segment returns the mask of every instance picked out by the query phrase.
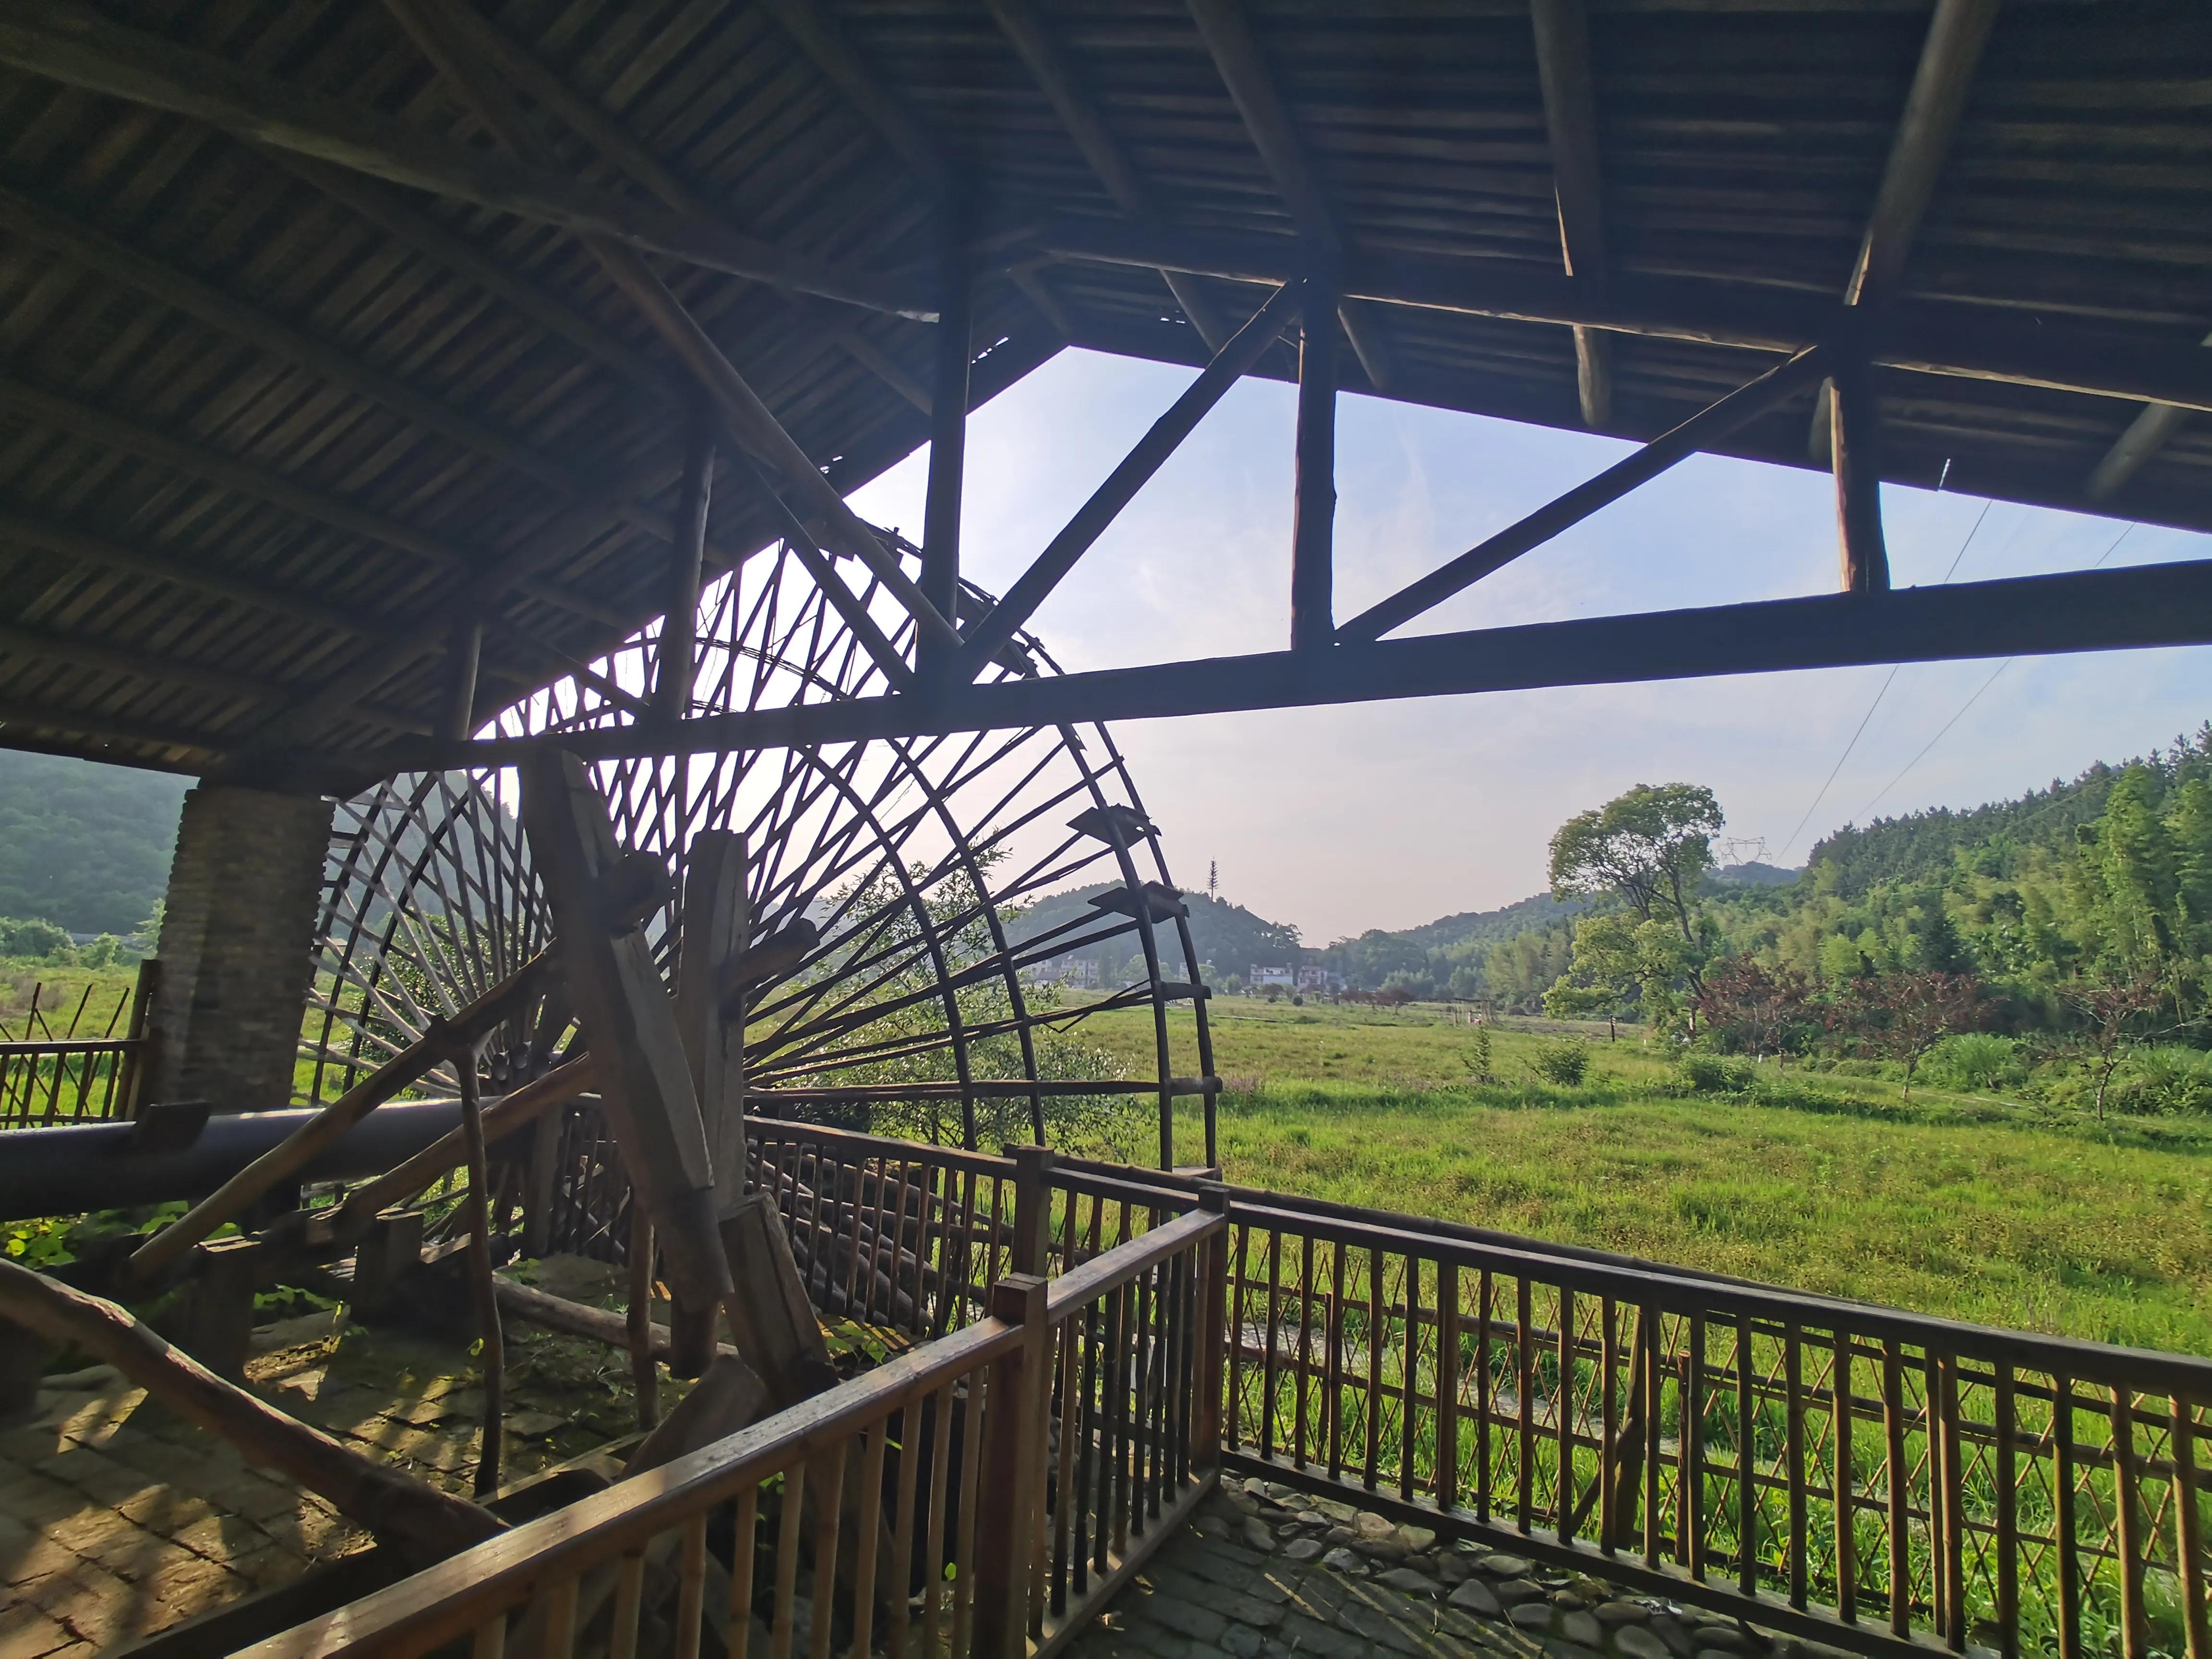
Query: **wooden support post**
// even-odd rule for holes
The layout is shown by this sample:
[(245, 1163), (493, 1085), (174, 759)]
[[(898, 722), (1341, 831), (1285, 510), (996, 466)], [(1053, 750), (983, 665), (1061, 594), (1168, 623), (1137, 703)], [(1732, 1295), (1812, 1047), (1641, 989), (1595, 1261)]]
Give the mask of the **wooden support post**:
[[(687, 860), (676, 974), (676, 1005), (679, 1029), (703, 1121), (714, 1173), (714, 1211), (718, 1223), (733, 1213), (744, 1192), (747, 1152), (744, 1135), (743, 990), (725, 996), (730, 968), (744, 954), (749, 928), (744, 839), (734, 831), (705, 829), (693, 836)], [(678, 1297), (672, 1308), (672, 1375), (696, 1377), (711, 1358), (716, 1310), (695, 1306)], [(733, 1282), (740, 1295), (748, 1295), (747, 1280), (755, 1272), (733, 1266)]]
[(117, 1088), (117, 1115), (135, 1120), (148, 1091), (149, 1082), (159, 1067), (159, 1031), (151, 1023), (152, 1009), (159, 989), (161, 964), (159, 957), (146, 957), (138, 963), (126, 1036), (142, 1045), (124, 1058), (122, 1078)]
[(758, 1190), (741, 1200), (733, 1213), (721, 1223), (720, 1235), (732, 1275), (741, 1287), (727, 1304), (734, 1342), (766, 1382), (775, 1408), (780, 1410), (835, 1384), (836, 1378), (819, 1324), (807, 1296), (772, 1194)]
[(467, 1156), (468, 1189), (465, 1212), (470, 1232), (469, 1279), (478, 1325), (484, 1402), (481, 1445), (473, 1487), (479, 1498), (498, 1490), (502, 1458), (504, 1371), (503, 1336), (494, 1283), (488, 1163), (475, 1050), (469, 1048), (454, 1056), (460, 1089), (462, 1126)]
[(484, 628), (482, 616), (472, 610), (459, 613), (453, 620), (447, 639), (444, 663), (441, 709), (438, 723), (438, 735), (450, 741), (465, 741), (473, 732)]
[(1337, 310), (1334, 282), (1315, 275), (1308, 276), (1303, 314), (1296, 433), (1296, 465), (1291, 588), (1291, 646), (1294, 650), (1318, 650), (1333, 643), (1333, 523), (1335, 503), (1334, 471)]
[[(970, 369), (974, 276), (965, 250), (966, 216), (957, 192), (947, 198), (934, 349), (930, 446), (920, 587), (923, 594), (944, 617), (957, 617), (960, 567), (959, 546)], [(925, 682), (951, 673), (957, 651), (925, 635), (917, 643), (917, 668)]]
[(565, 1110), (550, 1109), (534, 1121), (524, 1205), (522, 1254), (533, 1258), (547, 1255), (550, 1249), (553, 1204), (558, 1187), (559, 1160), (567, 1115)]
[(671, 563), (653, 689), (653, 708), (661, 720), (673, 722), (690, 714), (696, 667), (696, 618), (713, 489), (716, 453), (714, 425), (704, 410), (692, 412), (676, 538), (671, 547)]
[(675, 1013), (645, 938), (617, 902), (629, 861), (617, 846), (607, 809), (579, 759), (563, 751), (546, 751), (522, 767), (522, 818), (563, 951), (568, 987), (590, 1039), (605, 1110), (621, 1146), (626, 1167), (653, 1221), (671, 1285), (694, 1305), (709, 1305), (728, 1294), (731, 1280), (714, 1229), (713, 1170)]
[(232, 1382), (241, 1382), (253, 1322), (254, 1300), (262, 1260), (259, 1243), (249, 1238), (229, 1238), (203, 1246), (194, 1266), (193, 1276), (183, 1294), (185, 1303), (177, 1345), (218, 1376)]
[(398, 1291), (404, 1275), (420, 1264), (424, 1231), (424, 1215), (419, 1209), (390, 1210), (377, 1216), (356, 1250), (352, 1303), (359, 1316), (373, 1322), (384, 1316)]
[(1043, 1493), (1042, 1395), (1048, 1385), (1050, 1328), (1046, 1322), (1048, 1282), (1037, 1275), (1019, 1273), (1004, 1275), (991, 1287), (990, 1316), (1022, 1328), (1023, 1343), (994, 1363), (988, 1379), (979, 1493), (988, 1495), (981, 1506), (975, 1543), (975, 1639), (971, 1651), (983, 1659), (1019, 1659), (1027, 1652), (1029, 1573)]
[[(1232, 1335), (1228, 1328), (1229, 1230), (1226, 1226), (1206, 1240), (1198, 1254), (1200, 1315), (1194, 1407), (1191, 1431), (1191, 1455), (1194, 1464), (1201, 1468), (1218, 1467), (1222, 1449), (1223, 1376), (1225, 1352)], [(1200, 1182), (1200, 1205), (1207, 1213), (1227, 1215), (1228, 1188), (1218, 1181)], [(1337, 1327), (1332, 1323), (1331, 1364), (1335, 1364)]]
[[(631, 1364), (639, 1428), (652, 1431), (658, 1421), (658, 1371), (652, 1319), (653, 1236), (650, 1218), (634, 1194), (629, 1240), (628, 1299), (625, 1317), (625, 1332)], [(707, 1327), (710, 1343), (712, 1332), (710, 1304)]]
[(1863, 357), (1845, 352), (1834, 357), (1831, 410), (1832, 459), (1837, 492), (1842, 591), (1857, 595), (1886, 592), (1891, 586), (1883, 532), (1880, 494), (1879, 416), (1869, 366)]
[(1051, 1149), (1038, 1145), (1008, 1146), (1003, 1150), (1015, 1162), (1015, 1205), (1012, 1270), (1018, 1273), (1044, 1275), (1051, 1238), (1052, 1191), (1048, 1176), (1056, 1156)]

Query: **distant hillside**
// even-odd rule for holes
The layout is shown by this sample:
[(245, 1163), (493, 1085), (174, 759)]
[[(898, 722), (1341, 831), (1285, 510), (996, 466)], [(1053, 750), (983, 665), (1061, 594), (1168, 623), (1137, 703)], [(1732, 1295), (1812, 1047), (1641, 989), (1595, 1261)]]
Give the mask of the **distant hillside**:
[(167, 775), (94, 764), (59, 757), (0, 750), (0, 916), (47, 919), (74, 933), (129, 934), (145, 918), (165, 890), (181, 801), (189, 781)]
[(2077, 827), (2094, 822), (2101, 812), (2112, 782), (2125, 769), (2125, 763), (2117, 767), (2099, 763), (2069, 783), (2055, 780), (2049, 787), (2012, 800), (1960, 811), (1941, 808), (1895, 818), (1879, 819), (1863, 829), (1848, 825), (1815, 844), (1808, 858), (1808, 868), (1826, 862), (1834, 867), (1835, 890), (1845, 897), (1860, 896), (1883, 881), (1936, 879), (1952, 868), (1960, 850), (1994, 846), (2001, 850), (2032, 847), (2057, 848), (2072, 842)]
[[(1195, 950), (1200, 963), (1213, 963), (1217, 977), (1247, 974), (1252, 965), (1287, 963), (1303, 957), (1296, 927), (1267, 921), (1241, 906), (1193, 893), (1184, 895)], [(1015, 944), (1091, 912), (1089, 899), (1121, 884), (1103, 882), (1033, 902), (1020, 921), (1009, 928), (1009, 941)], [(1139, 950), (1133, 935), (1126, 935), (1073, 953), (1100, 963), (1103, 973), (1111, 978)]]

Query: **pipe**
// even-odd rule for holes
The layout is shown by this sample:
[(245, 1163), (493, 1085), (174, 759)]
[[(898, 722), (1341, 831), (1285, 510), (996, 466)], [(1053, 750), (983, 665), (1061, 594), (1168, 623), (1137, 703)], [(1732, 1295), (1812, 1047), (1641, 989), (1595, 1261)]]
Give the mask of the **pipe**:
[[(98, 1123), (0, 1132), (0, 1220), (16, 1220), (204, 1197), (317, 1115), (311, 1109), (212, 1115), (196, 1136), (179, 1147), (133, 1149), (141, 1138), (139, 1126), (131, 1122)], [(392, 1103), (368, 1115), (298, 1172), (302, 1182), (356, 1178), (381, 1174), (433, 1144), (460, 1124), (459, 1102), (443, 1099)]]

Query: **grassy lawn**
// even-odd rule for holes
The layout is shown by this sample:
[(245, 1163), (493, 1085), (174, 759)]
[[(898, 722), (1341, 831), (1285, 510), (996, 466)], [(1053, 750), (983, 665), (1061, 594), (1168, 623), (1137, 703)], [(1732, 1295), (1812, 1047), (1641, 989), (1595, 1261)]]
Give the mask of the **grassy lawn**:
[[(2212, 1352), (2212, 1121), (2193, 1118), (2094, 1120), (2014, 1101), (1916, 1088), (1908, 1103), (1893, 1081), (1826, 1074), (1765, 1079), (1754, 1096), (1683, 1096), (1665, 1055), (1625, 1035), (1608, 1045), (1601, 1024), (1584, 1085), (1566, 1090), (1536, 1081), (1528, 1060), (1541, 1036), (1526, 1030), (1494, 1030), (1490, 1084), (1474, 1079), (1468, 1060), (1474, 1033), (1432, 1009), (1301, 1008), (1225, 999), (1213, 1004), (1216, 1066), (1233, 1086), (1220, 1104), (1221, 1153), (1231, 1180), (1495, 1227), (1953, 1317), (2195, 1353)], [(1150, 1016), (1123, 1013), (1085, 1023), (1086, 1036), (1148, 1070)], [(1197, 1070), (1191, 1022), (1179, 1016), (1175, 1069)], [(1194, 1110), (1178, 1139), (1195, 1157), (1200, 1130)]]

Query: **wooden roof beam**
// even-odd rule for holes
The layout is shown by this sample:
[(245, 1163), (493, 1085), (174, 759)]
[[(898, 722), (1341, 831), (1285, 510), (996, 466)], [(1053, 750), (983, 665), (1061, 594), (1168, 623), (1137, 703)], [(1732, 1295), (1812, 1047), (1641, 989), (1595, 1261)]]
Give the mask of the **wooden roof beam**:
[[(1077, 148), (1121, 211), (1139, 225), (1154, 228), (1164, 223), (1156, 204), (1092, 100), (1082, 88), (1063, 48), (1030, 0), (986, 0), (994, 17), (1052, 106)], [(1161, 272), (1173, 297), (1212, 352), (1218, 352), (1231, 336), (1193, 277), (1181, 272)]]
[(819, 0), (761, 0), (763, 7), (844, 97), (848, 105), (871, 125), (920, 181), (938, 196), (948, 195), (955, 186), (954, 168), (936, 139), (910, 112), (902, 99), (867, 65)]
[(597, 233), (681, 261), (878, 310), (930, 320), (934, 308), (892, 279), (791, 251), (647, 202), (580, 185), (572, 179), (459, 145), (360, 105), (307, 91), (160, 37), (109, 23), (88, 9), (52, 0), (13, 0), (0, 18), (0, 62), (50, 80), (204, 122), (246, 142), (287, 149), (409, 186), (580, 234)]
[[(576, 89), (533, 52), (493, 23), (465, 0), (455, 0), (445, 12), (446, 21), (469, 49), (496, 66), (499, 71), (594, 149), (609, 164), (654, 195), (668, 208), (698, 220), (728, 224), (723, 211), (677, 174), (599, 103)], [(799, 307), (801, 316), (818, 327), (851, 358), (926, 412), (929, 405), (927, 392), (894, 362), (858, 336), (853, 317), (819, 301)]]
[[(1600, 302), (1565, 278), (1501, 269), (1502, 262), (1401, 258), (1350, 251), (1340, 279), (1343, 292), (1373, 301), (1474, 316), (1589, 326), (1614, 332), (1787, 354), (1850, 333), (1877, 366), (2212, 410), (2212, 356), (2176, 351), (2171, 343), (2137, 333), (2047, 327), (1995, 308), (1930, 302), (1893, 303), (1870, 317), (1803, 293), (1659, 277), (1617, 280)], [(1303, 249), (1287, 237), (1141, 236), (1109, 222), (1066, 220), (1045, 225), (1016, 258), (1042, 251), (1066, 259), (1146, 267), (1170, 265), (1241, 283), (1278, 284), (1303, 274)]]
[[(1893, 297), (1919, 227), (1930, 203), (1997, 11), (1999, 0), (1937, 0), (1859, 251), (1845, 284), (1843, 301), (1847, 306), (1881, 305)], [(1808, 447), (1816, 459), (1828, 459), (1832, 422), (1826, 389), (1815, 404)]]
[(260, 305), (240, 300), (17, 191), (0, 188), (0, 220), (11, 233), (113, 280), (355, 394), (368, 398), (421, 428), (475, 452), (596, 513), (668, 541), (677, 533), (670, 515), (637, 503), (623, 483), (608, 489), (579, 483), (574, 461), (542, 453), (522, 439), (453, 410), (434, 397), (277, 318)]
[[(260, 501), (335, 530), (413, 555), (439, 570), (465, 574), (483, 568), (487, 560), (399, 520), (304, 486), (283, 475), (205, 449), (99, 410), (0, 376), (0, 409), (11, 409), (98, 445), (116, 448), (195, 480)], [(637, 622), (539, 579), (526, 577), (515, 583), (518, 592), (590, 620), (628, 630)]]
[[(1606, 287), (1608, 258), (1587, 0), (1529, 0), (1539, 76), (1549, 143), (1564, 263), (1568, 274), (1600, 299)], [(1577, 326), (1574, 331), (1579, 404), (1585, 426), (1601, 431), (1611, 424), (1613, 390), (1611, 339), (1601, 331)]]
[[(915, 618), (918, 633), (948, 651), (957, 651), (958, 634), (904, 572), (896, 554), (886, 549), (860, 521), (744, 378), (661, 281), (631, 248), (611, 238), (591, 234), (584, 244), (705, 389), (720, 424), (737, 446), (763, 457), (822, 521), (833, 550), (858, 559)], [(419, 0), (385, 0), (388, 9), (501, 143), (526, 160), (537, 160), (544, 144), (494, 72), (453, 21), (460, 4), (432, 6)], [(907, 673), (902, 659), (891, 653), (878, 662), (889, 679), (900, 684)]]
[[(1303, 143), (1255, 40), (1239, 0), (1187, 0), (1188, 6), (1251, 140), (1303, 235), (1326, 262), (1341, 264), (1346, 242), (1310, 165)], [(1376, 321), (1358, 300), (1339, 300), (1339, 318), (1374, 390), (1387, 392), (1392, 374), (1387, 344)]]
[[(2151, 403), (2142, 408), (2090, 474), (2084, 491), (2092, 501), (2102, 501), (2121, 489), (2164, 445), (2187, 419), (2189, 411), (2171, 404)], [(2208, 335), (2202, 343), (2212, 347), (2212, 335)]]
[[(57, 708), (11, 696), (0, 696), (0, 746), (37, 752), (75, 754), (83, 757), (119, 759), (121, 763), (145, 765), (138, 757), (84, 756), (82, 748), (27, 737), (25, 728), (76, 734), (96, 745), (118, 744), (141, 745), (167, 750), (179, 750), (212, 757), (222, 752), (228, 739), (207, 732), (145, 723), (95, 712)], [(198, 767), (179, 763), (178, 769), (197, 771)]]

